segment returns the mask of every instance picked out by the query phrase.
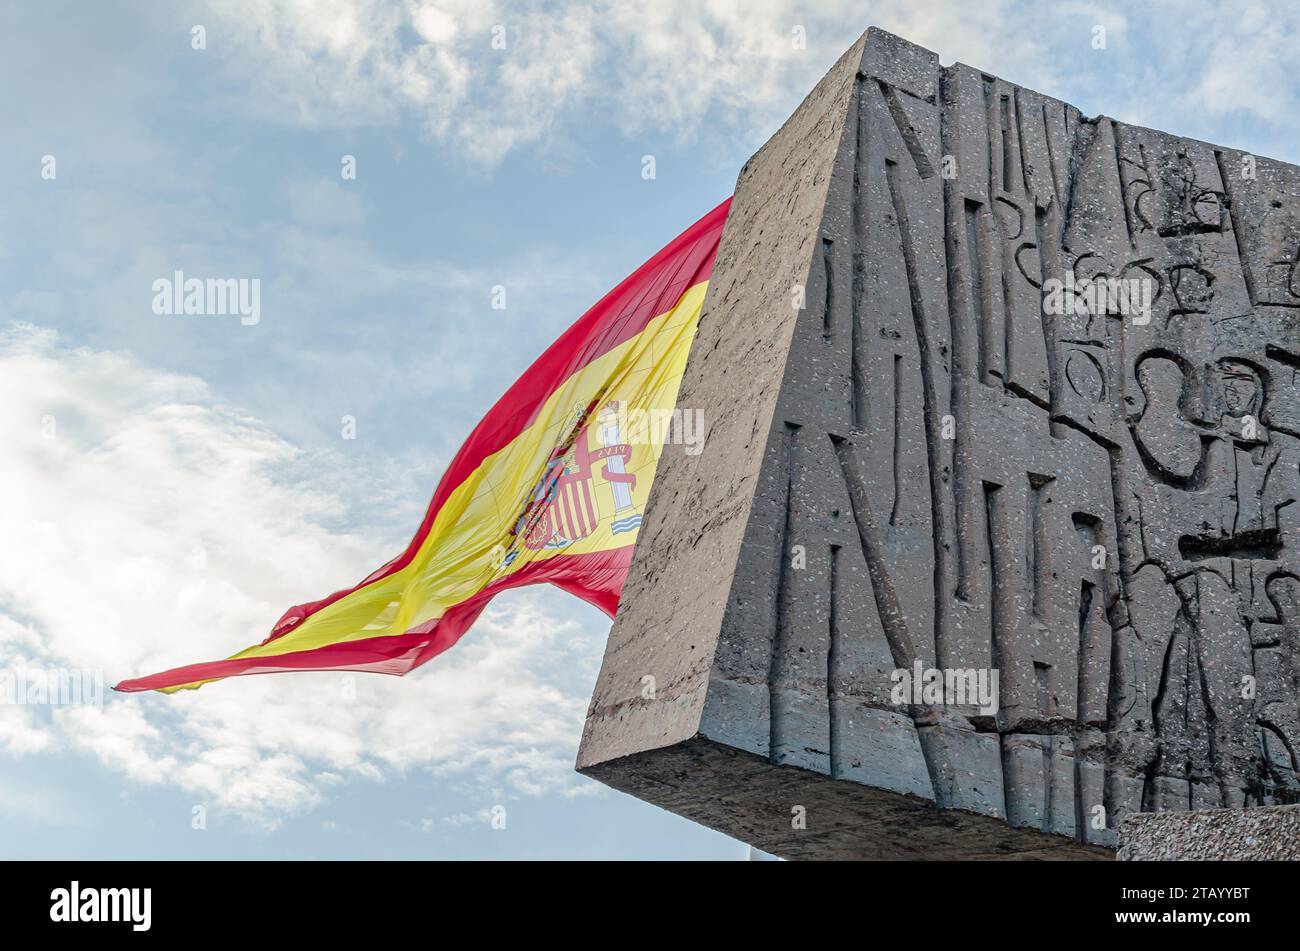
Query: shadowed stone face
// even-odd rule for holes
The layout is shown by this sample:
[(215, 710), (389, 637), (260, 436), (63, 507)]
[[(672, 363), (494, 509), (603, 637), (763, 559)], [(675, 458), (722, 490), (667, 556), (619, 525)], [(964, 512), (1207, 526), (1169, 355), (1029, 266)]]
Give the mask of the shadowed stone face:
[[(742, 172), (678, 404), (704, 413), (710, 435), (701, 456), (665, 451), (584, 734), (579, 770), (781, 855), (799, 856), (974, 857), (1107, 854), (1123, 814), (1284, 801), (1300, 792), (1300, 278), (1300, 169), (1079, 111), (874, 30), (861, 38)], [(996, 709), (957, 696), (897, 689), (913, 671), (996, 673)]]

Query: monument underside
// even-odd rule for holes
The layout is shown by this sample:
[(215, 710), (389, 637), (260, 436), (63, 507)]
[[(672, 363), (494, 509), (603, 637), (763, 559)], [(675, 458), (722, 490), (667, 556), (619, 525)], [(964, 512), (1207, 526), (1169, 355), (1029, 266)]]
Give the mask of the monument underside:
[[(665, 447), (584, 732), (577, 768), (615, 787), (781, 855), (852, 857), (1107, 857), (1123, 814), (1282, 802), (1300, 791), (1300, 290), (1300, 168), (1080, 112), (1074, 108), (872, 29), (846, 54), (741, 173), (677, 405), (705, 413), (709, 438), (700, 456)], [(998, 671), (997, 712), (966, 704), (894, 703), (895, 671), (921, 669)], [(1088, 288), (1120, 290), (1107, 307)]]

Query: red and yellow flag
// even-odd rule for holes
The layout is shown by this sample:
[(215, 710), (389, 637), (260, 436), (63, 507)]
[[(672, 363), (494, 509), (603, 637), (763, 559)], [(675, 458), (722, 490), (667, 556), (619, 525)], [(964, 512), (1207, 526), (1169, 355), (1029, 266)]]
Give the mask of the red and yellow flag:
[(619, 421), (673, 409), (729, 206), (728, 199), (700, 220), (614, 288), (547, 349), (484, 417), (455, 456), (436, 489), (417, 533), (402, 553), (353, 587), (287, 610), (264, 641), (223, 660), (189, 665), (117, 684), (120, 691), (185, 689), (230, 676), (304, 670), (349, 670), (403, 675), (455, 644), (497, 592), (524, 585), (552, 582), (614, 616), (662, 446), (662, 433), (651, 427), (651, 441), (630, 443), (620, 431)]

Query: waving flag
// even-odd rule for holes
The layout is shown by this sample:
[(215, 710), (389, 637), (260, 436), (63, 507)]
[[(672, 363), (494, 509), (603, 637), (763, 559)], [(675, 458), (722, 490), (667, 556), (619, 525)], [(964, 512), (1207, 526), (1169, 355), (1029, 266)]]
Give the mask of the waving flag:
[(649, 427), (650, 439), (628, 440), (619, 423), (673, 409), (728, 209), (729, 199), (700, 220), (606, 295), (546, 350), (485, 416), (456, 455), (436, 489), (419, 529), (404, 552), (354, 586), (286, 611), (263, 642), (223, 660), (194, 664), (119, 683), (119, 691), (186, 689), (231, 676), (305, 670), (351, 670), (403, 675), (454, 644), (500, 590), (549, 582), (614, 615), (662, 446), (660, 427)]

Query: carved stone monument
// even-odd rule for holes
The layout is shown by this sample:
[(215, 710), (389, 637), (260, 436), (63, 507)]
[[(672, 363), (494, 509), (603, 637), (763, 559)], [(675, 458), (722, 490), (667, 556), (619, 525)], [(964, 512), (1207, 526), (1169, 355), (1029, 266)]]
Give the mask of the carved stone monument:
[[(702, 455), (666, 447), (585, 727), (577, 768), (607, 784), (785, 857), (1109, 857), (1125, 814), (1275, 803), (1300, 791), (1300, 168), (1097, 116), (967, 66), (941, 67), (937, 55), (873, 28), (848, 51), (741, 173), (678, 404), (705, 413), (709, 435)], [(995, 705), (949, 691), (938, 701), (909, 682), (958, 686), (997, 674)]]

